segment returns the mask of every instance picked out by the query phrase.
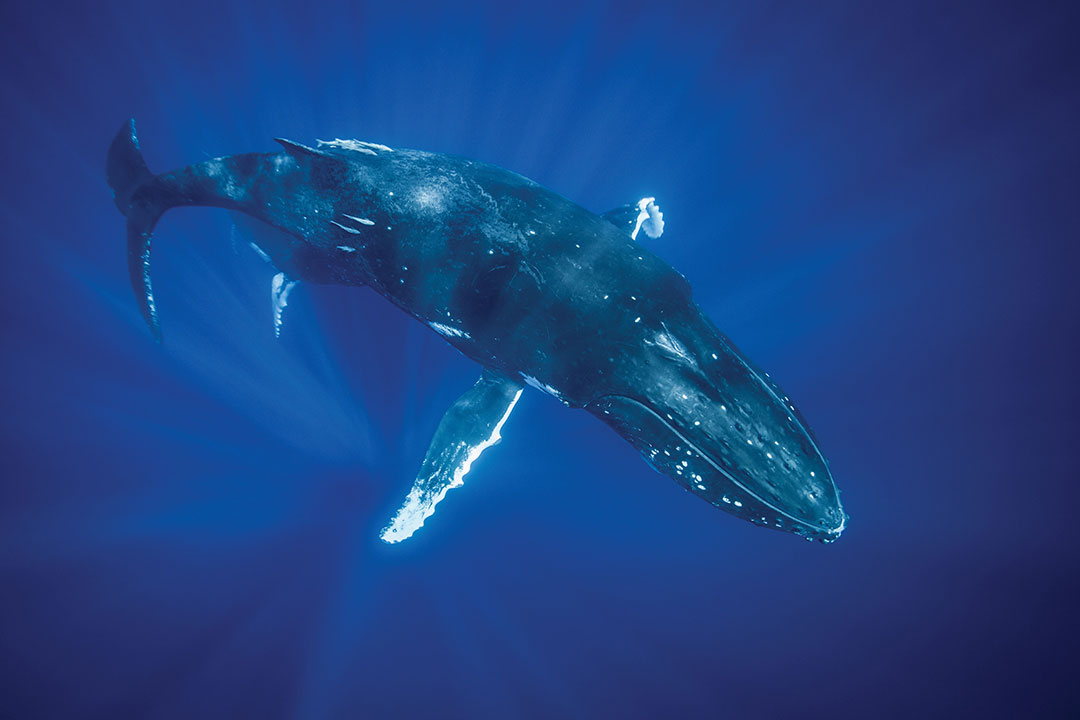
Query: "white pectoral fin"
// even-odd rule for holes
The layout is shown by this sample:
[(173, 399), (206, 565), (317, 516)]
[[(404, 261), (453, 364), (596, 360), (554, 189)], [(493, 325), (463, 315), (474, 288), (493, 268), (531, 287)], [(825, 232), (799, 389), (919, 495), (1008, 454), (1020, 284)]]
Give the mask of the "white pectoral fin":
[(280, 272), (273, 277), (271, 285), (271, 293), (275, 337), (280, 337), (280, 332), (283, 319), (283, 312), (288, 302), (288, 296), (292, 288), (296, 285), (296, 281), (288, 280), (284, 273)]
[(402, 506), (380, 536), (386, 543), (395, 543), (406, 539), (415, 533), (434, 512), (436, 506), (450, 489), (461, 486), (472, 465), (483, 452), (501, 439), (500, 431), (513, 409), (523, 389), (522, 383), (486, 369), (475, 385), (458, 398), (441, 420), (430, 445), (414, 484)]
[(605, 213), (601, 216), (630, 235), (632, 239), (636, 240), (640, 232), (644, 231), (647, 236), (652, 239), (660, 238), (664, 230), (664, 223), (663, 214), (653, 197), (646, 197), (633, 204), (619, 207)]

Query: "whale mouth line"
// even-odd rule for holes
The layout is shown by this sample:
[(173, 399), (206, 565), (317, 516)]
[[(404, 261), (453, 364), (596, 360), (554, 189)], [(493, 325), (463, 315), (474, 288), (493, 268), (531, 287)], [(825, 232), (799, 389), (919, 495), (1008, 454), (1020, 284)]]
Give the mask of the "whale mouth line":
[(588, 404), (592, 405), (605, 399), (617, 399), (633, 403), (652, 415), (680, 440), (695, 451), (712, 467), (741, 490), (762, 504), (793, 522), (797, 524), (832, 537), (838, 537), (846, 527), (846, 518), (841, 508), (841, 521), (836, 527), (830, 528), (821, 526), (794, 516), (761, 497), (756, 493), (748, 488), (715, 461), (695, 443), (688, 438), (659, 413), (647, 403), (628, 396), (617, 394), (608, 394), (596, 398)]

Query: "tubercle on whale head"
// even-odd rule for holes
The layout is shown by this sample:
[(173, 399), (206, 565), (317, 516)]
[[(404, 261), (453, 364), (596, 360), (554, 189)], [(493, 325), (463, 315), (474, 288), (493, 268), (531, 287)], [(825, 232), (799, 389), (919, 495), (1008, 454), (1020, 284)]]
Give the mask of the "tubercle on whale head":
[(631, 443), (655, 469), (713, 505), (757, 525), (779, 529), (826, 543), (836, 540), (845, 529), (848, 520), (827, 463), (794, 406), (778, 387), (756, 369), (708, 322), (671, 328), (664, 325), (647, 343), (642, 357), (625, 360), (620, 381), (599, 392), (585, 407)]

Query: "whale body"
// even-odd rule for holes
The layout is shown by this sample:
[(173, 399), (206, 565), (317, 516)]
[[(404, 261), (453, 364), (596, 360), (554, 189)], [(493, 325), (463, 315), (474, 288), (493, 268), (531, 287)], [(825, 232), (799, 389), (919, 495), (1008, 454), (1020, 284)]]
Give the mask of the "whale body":
[(353, 140), (318, 141), (313, 147), (278, 138), (282, 151), (225, 156), (156, 175), (147, 170), (132, 120), (123, 125), (108, 150), (106, 173), (118, 208), (127, 218), (129, 273), (139, 306), (155, 337), (161, 339), (150, 274), (152, 230), (164, 211), (177, 206), (214, 206), (242, 213), (280, 231), (261, 236), (257, 248), (278, 270), (272, 289), (274, 327), (278, 329), (290, 289), (298, 282), (367, 286), (428, 327), (482, 367), (481, 378), (453, 404), (440, 423), (408, 497), (380, 537), (390, 543), (413, 535), (450, 489), (460, 485), (479, 454), (499, 440), (501, 431), (526, 384), (552, 395), (568, 407), (585, 409), (612, 427), (656, 469), (706, 501), (747, 521), (829, 543), (839, 537), (847, 522), (830, 470), (808, 425), (789, 398), (769, 376), (750, 362), (695, 304), (687, 279), (637, 240), (663, 233), (663, 217), (650, 197), (599, 216), (520, 175), (470, 159)]

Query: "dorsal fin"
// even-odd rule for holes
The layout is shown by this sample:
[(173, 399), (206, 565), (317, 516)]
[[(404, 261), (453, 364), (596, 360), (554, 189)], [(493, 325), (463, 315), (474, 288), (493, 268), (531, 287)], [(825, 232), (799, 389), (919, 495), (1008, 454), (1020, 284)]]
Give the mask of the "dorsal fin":
[(295, 156), (329, 157), (327, 153), (284, 138), (273, 138), (277, 142), (289, 153)]

